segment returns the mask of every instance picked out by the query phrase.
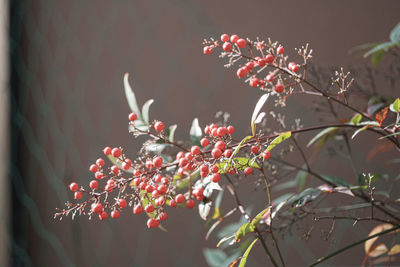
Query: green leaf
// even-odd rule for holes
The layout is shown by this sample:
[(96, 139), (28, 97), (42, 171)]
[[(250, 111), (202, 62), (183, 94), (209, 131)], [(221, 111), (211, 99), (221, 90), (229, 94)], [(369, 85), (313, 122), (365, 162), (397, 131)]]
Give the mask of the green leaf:
[(360, 114), (356, 114), (356, 116), (355, 114), (351, 120), (351, 124), (356, 125), (359, 123), (360, 123), (361, 119), (362, 119), (362, 115)]
[(269, 210), (270, 212), (271, 207), (267, 207), (267, 208), (261, 211), (251, 222), (251, 224), (254, 226), (254, 230), (255, 229), (262, 218), (263, 218), (264, 214), (268, 212)]
[[(238, 153), (241, 148), (248, 140), (252, 138), (252, 136), (246, 136), (246, 137), (242, 139), (238, 146), (236, 147), (228, 161), (228, 163), (224, 166), (223, 171), (228, 170), (228, 166), (231, 162), (233, 157)], [(221, 167), (220, 170), (222, 169)]]
[(394, 43), (400, 43), (400, 23), (398, 23), (392, 30), (390, 34), (390, 40)]
[(123, 169), (122, 166), (122, 162), (116, 158), (111, 155), (107, 155), (107, 156), (112, 163), (117, 166), (118, 166), (118, 168), (122, 171), (130, 173), (133, 173), (133, 168), (131, 167), (127, 170)]
[(390, 106), (390, 110), (396, 113), (400, 112), (400, 100), (398, 97)]
[(256, 105), (252, 115), (251, 122), (251, 127), (253, 136), (255, 135), (256, 127), (256, 120), (261, 109), (267, 100), (269, 96), (269, 94), (265, 94), (261, 96)]
[(200, 140), (202, 136), (202, 131), (199, 125), (199, 122), (197, 118), (195, 118), (192, 123), (192, 125), (190, 131), (190, 137), (192, 144), (196, 145), (200, 145)]
[(227, 257), (227, 256), (222, 250), (218, 249), (211, 249), (205, 248), (203, 251), (205, 258), (209, 266), (215, 267), (214, 266), (218, 267), (219, 266), (223, 266), (223, 263), (226, 261)]
[(291, 205), (295, 207), (297, 207), (295, 208), (303, 206), (308, 203), (314, 200), (320, 195), (322, 191), (320, 189), (316, 188), (308, 188), (296, 196), (293, 197), (290, 202), (294, 203)]
[(143, 120), (148, 126), (149, 122), (149, 109), (151, 105), (154, 101), (155, 100), (151, 99), (146, 101), (142, 108), (142, 114)]
[(238, 157), (240, 158), (234, 158), (223, 161), (216, 164), (220, 171), (218, 172), (222, 174), (223, 174), (228, 172), (231, 167), (233, 166), (238, 170), (240, 171), (245, 169), (246, 167), (250, 167), (260, 169), (260, 166), (254, 161), (248, 158), (242, 157)]
[(349, 188), (352, 186), (345, 180), (339, 177), (333, 176), (322, 175), (323, 178), (328, 181), (332, 183), (336, 186), (343, 186)]
[(227, 241), (232, 240), (230, 241), (234, 240), (235, 235), (230, 235), (232, 236), (225, 237), (220, 240), (217, 244), (216, 247), (220, 247), (219, 246)]
[(134, 93), (129, 83), (128, 77), (129, 79), (129, 73), (125, 73), (124, 78), (124, 86), (126, 98), (130, 107), (131, 110), (137, 115), (139, 120), (143, 120), (142, 117), (140, 110), (138, 106), (136, 98)]
[(255, 231), (255, 226), (252, 224), (248, 222), (247, 222), (240, 227), (236, 233), (235, 237), (235, 241), (238, 242), (247, 234)]
[(257, 241), (259, 239), (255, 239), (249, 246), (243, 255), (243, 256), (239, 264), (239, 267), (244, 267), (247, 261), (247, 259), (252, 248)]
[(376, 52), (371, 55), (371, 62), (374, 67), (376, 67), (378, 64), (382, 59), (385, 55), (387, 53), (383, 50), (380, 50)]
[(307, 145), (307, 147), (311, 146), (312, 144), (316, 142), (316, 141), (324, 136), (326, 136), (331, 133), (337, 130), (339, 128), (337, 127), (330, 127), (328, 128), (327, 128), (323, 130), (316, 135), (311, 139)]
[(282, 133), (272, 141), (269, 145), (266, 150), (269, 151), (270, 151), (276, 146), (281, 143), (285, 140), (291, 137), (291, 132), (289, 131)]
[(352, 138), (353, 140), (356, 135), (370, 127), (379, 126), (379, 123), (375, 121), (364, 121), (366, 122), (362, 122), (357, 125), (365, 125), (365, 126), (356, 130), (353, 134), (351, 138)]
[(389, 49), (397, 45), (395, 44), (397, 43), (389, 42), (386, 42), (379, 44), (364, 54), (364, 56), (365, 58), (379, 51), (387, 52)]

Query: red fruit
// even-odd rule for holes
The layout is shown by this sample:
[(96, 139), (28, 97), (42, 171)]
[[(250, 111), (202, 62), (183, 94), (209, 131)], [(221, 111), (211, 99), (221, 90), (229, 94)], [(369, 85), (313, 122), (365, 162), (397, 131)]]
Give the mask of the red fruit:
[(145, 167), (150, 170), (151, 169), (154, 167), (153, 162), (153, 161), (149, 159), (149, 161), (148, 159), (145, 163)]
[(201, 201), (205, 198), (204, 195), (199, 195), (195, 196), (197, 200)]
[(263, 154), (263, 158), (265, 159), (269, 159), (271, 156), (271, 155), (270, 151), (266, 150)]
[(160, 194), (158, 190), (153, 190), (152, 193), (152, 197), (157, 198)]
[(197, 189), (193, 190), (193, 194), (197, 196), (202, 196), (204, 192), (204, 189), (202, 187), (198, 187), (200, 188), (195, 188)]
[(157, 168), (161, 167), (163, 162), (163, 159), (161, 157), (157, 157), (153, 159), (153, 165)]
[(224, 135), (228, 134), (228, 131), (226, 127), (219, 127), (217, 130), (217, 135), (221, 137), (226, 136)]
[(280, 83), (276, 84), (276, 86), (274, 87), (274, 91), (278, 93), (282, 93), (284, 90), (284, 86), (281, 84)]
[(216, 173), (220, 170), (219, 169), (217, 165), (213, 165), (211, 169), (212, 173)]
[(102, 179), (104, 176), (105, 175), (101, 172), (99, 171), (95, 173), (95, 178), (98, 179)]
[(246, 63), (246, 66), (248, 70), (252, 70), (254, 67), (254, 62), (252, 61), (250, 61)]
[(130, 121), (135, 121), (137, 119), (137, 115), (136, 114), (132, 112), (133, 113), (130, 113), (128, 117)]
[(284, 47), (280, 46), (277, 48), (277, 53), (279, 54), (283, 54), (285, 52)]
[(108, 216), (107, 212), (104, 212), (104, 211), (100, 214), (99, 215), (99, 219), (101, 220), (105, 220), (109, 217)]
[(206, 138), (202, 138), (200, 142), (201, 146), (204, 147), (208, 146), (209, 144), (209, 140)]
[(216, 183), (220, 181), (221, 177), (222, 176), (218, 173), (214, 173), (211, 179), (212, 181)]
[(250, 86), (253, 87), (257, 87), (259, 82), (258, 78), (255, 77), (251, 79), (250, 82)]
[(183, 194), (180, 194), (176, 195), (175, 199), (176, 203), (178, 203), (179, 204), (184, 202), (185, 200), (185, 198)]
[(167, 177), (163, 177), (161, 180), (162, 183), (164, 184), (168, 184), (169, 182), (168, 178)]
[(181, 158), (179, 161), (179, 166), (181, 167), (185, 167), (189, 162), (186, 158)]
[(227, 149), (224, 153), (224, 155), (226, 158), (230, 158), (233, 152), (231, 149)]
[(111, 152), (112, 156), (116, 158), (119, 158), (122, 154), (122, 153), (121, 149), (117, 148), (113, 148)]
[(161, 132), (165, 127), (164, 123), (160, 121), (156, 121), (158, 122), (155, 122), (154, 127), (157, 132)]
[(229, 40), (229, 35), (227, 34), (222, 34), (221, 37), (221, 41), (224, 42), (228, 42)]
[(231, 35), (230, 40), (232, 43), (236, 43), (239, 39), (239, 36), (235, 34), (233, 35)]
[(129, 170), (131, 168), (131, 164), (127, 163), (128, 162), (123, 162), (122, 164), (122, 168), (125, 170)]
[(208, 173), (209, 171), (209, 167), (207, 165), (203, 164), (202, 166), (201, 164), (200, 170), (201, 172)]
[(77, 190), (74, 194), (74, 198), (77, 199), (81, 199), (82, 197), (82, 192), (78, 191)]
[(78, 188), (78, 184), (76, 182), (72, 182), (74, 183), (71, 183), (69, 187), (71, 191), (76, 191)]
[(186, 202), (186, 207), (190, 209), (193, 209), (195, 205), (195, 201), (192, 199), (188, 199)]
[(227, 52), (231, 51), (232, 49), (232, 44), (228, 42), (225, 42), (223, 45), (223, 50)]
[(152, 213), (154, 211), (154, 207), (153, 204), (149, 203), (150, 204), (146, 205), (145, 210), (147, 213)]
[(239, 48), (244, 48), (245, 47), (247, 43), (246, 40), (241, 38), (242, 39), (239, 39), (236, 41), (236, 45), (237, 44)]
[(212, 157), (217, 159), (221, 157), (222, 153), (222, 151), (218, 148), (214, 148), (211, 153)]
[(299, 66), (294, 62), (290, 62), (288, 65), (289, 70), (294, 71), (292, 72), (297, 72), (299, 70)]
[(148, 218), (147, 224), (148, 228), (154, 228), (158, 227), (159, 223), (159, 221), (155, 219), (151, 218), (149, 220)]
[(100, 166), (104, 166), (105, 163), (103, 159), (102, 158), (98, 158), (96, 161), (96, 165)]
[(269, 74), (268, 76), (267, 74), (266, 81), (271, 82), (273, 82), (275, 77), (271, 74)]
[(227, 127), (229, 134), (233, 134), (235, 130), (234, 126), (231, 126), (231, 125)]
[(221, 150), (225, 150), (225, 148), (226, 146), (224, 141), (219, 141), (215, 144), (214, 148), (217, 148)]
[(253, 171), (251, 167), (247, 167), (244, 169), (244, 173), (247, 175), (253, 174), (252, 173)]
[(165, 198), (162, 196), (158, 197), (155, 201), (155, 202), (157, 206), (161, 206), (164, 205), (165, 201)]
[(213, 122), (210, 126), (210, 130), (218, 128), (219, 127), (215, 124)]
[(197, 155), (200, 154), (200, 150), (201, 151), (199, 146), (193, 146), (192, 145), (191, 152), (193, 155)]
[(112, 150), (110, 147), (106, 147), (103, 149), (103, 153), (106, 155), (110, 155)]
[(167, 213), (163, 212), (161, 212), (158, 217), (159, 220), (161, 221), (165, 221), (167, 218)]
[(141, 190), (145, 190), (147, 185), (147, 183), (143, 182), (141, 182), (139, 186)]
[(120, 208), (122, 209), (126, 207), (127, 205), (127, 203), (125, 199), (119, 199), (117, 203)]
[(237, 74), (238, 77), (241, 78), (245, 77), (248, 71), (247, 68), (244, 68), (242, 67), (238, 69), (236, 74)]
[(145, 189), (148, 193), (152, 193), (154, 191), (154, 187), (151, 185), (147, 185)]
[(219, 136), (218, 135), (218, 130), (219, 129), (215, 128), (211, 130), (211, 135), (215, 137)]
[(185, 158), (189, 161), (191, 161), (193, 158), (193, 154), (191, 152), (187, 152), (186, 154), (185, 152)]
[(141, 179), (140, 178), (137, 178), (133, 179), (133, 182), (135, 186), (139, 186), (141, 181)]
[(118, 174), (119, 170), (118, 166), (114, 165), (111, 167), (111, 172), (115, 173), (113, 174)]
[(229, 174), (234, 175), (236, 174), (236, 169), (232, 168), (229, 170)]
[(267, 64), (271, 64), (274, 60), (274, 56), (270, 54), (268, 54), (265, 58), (265, 60)]
[(182, 151), (181, 151), (177, 153), (176, 158), (178, 160), (184, 157), (185, 155), (186, 154)]
[(211, 132), (211, 130), (209, 126), (206, 126), (204, 129), (205, 134), (209, 135)]
[(203, 49), (203, 54), (206, 54), (207, 55), (212, 53), (212, 47), (210, 46), (205, 46)]
[(92, 164), (89, 169), (91, 172), (97, 172), (98, 168), (98, 166), (94, 164)]
[(175, 200), (173, 199), (171, 199), (169, 203), (169, 206), (174, 207), (176, 207), (176, 203), (177, 204)]
[(91, 210), (95, 213), (100, 214), (103, 212), (103, 207), (101, 203), (93, 203), (91, 206)]
[(258, 146), (255, 145), (251, 147), (251, 152), (255, 154), (257, 154), (259, 151), (260, 150)]
[(142, 213), (143, 209), (143, 207), (139, 204), (138, 204), (133, 208), (133, 212), (134, 214), (138, 214)]
[(93, 189), (98, 189), (98, 182), (96, 180), (92, 180), (89, 185), (90, 188)]
[(259, 58), (257, 61), (257, 65), (261, 67), (265, 66), (266, 64), (266, 60), (264, 59)]
[(166, 186), (162, 184), (163, 185), (160, 185), (157, 187), (157, 191), (161, 194), (165, 194), (167, 191), (167, 187)]
[(116, 219), (120, 217), (120, 212), (117, 210), (113, 210), (111, 213), (111, 217), (114, 219)]

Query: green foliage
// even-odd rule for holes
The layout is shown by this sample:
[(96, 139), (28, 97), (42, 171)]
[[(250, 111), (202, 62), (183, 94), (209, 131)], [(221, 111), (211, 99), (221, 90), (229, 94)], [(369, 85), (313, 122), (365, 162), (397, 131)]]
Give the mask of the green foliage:
[(271, 151), (273, 148), (287, 139), (291, 137), (291, 132), (289, 131), (282, 133), (272, 141), (269, 145), (266, 150), (269, 151)]
[(252, 248), (257, 241), (259, 239), (255, 239), (248, 247), (243, 255), (239, 264), (239, 267), (244, 267), (247, 261), (247, 259)]
[(238, 157), (240, 158), (234, 158), (226, 160), (222, 162), (216, 164), (220, 170), (219, 173), (224, 174), (228, 172), (231, 167), (235, 167), (236, 169), (240, 171), (245, 169), (246, 167), (250, 167), (260, 169), (260, 167), (255, 161), (248, 158), (242, 157)]
[(337, 127), (330, 127), (323, 130), (316, 135), (311, 139), (307, 145), (307, 147), (311, 146), (313, 144), (318, 140), (321, 139), (319, 143), (318, 142), (318, 147), (322, 147), (333, 133), (334, 132), (339, 128)]

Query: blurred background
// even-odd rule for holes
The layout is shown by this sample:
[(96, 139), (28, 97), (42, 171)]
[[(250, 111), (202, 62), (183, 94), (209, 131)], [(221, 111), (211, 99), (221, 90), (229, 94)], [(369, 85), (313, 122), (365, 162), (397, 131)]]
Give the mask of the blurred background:
[[(72, 180), (84, 185), (90, 181), (88, 166), (100, 155), (104, 146), (123, 146), (129, 154), (134, 155), (140, 147), (140, 140), (135, 140), (127, 132), (127, 116), (130, 111), (124, 95), (122, 78), (125, 72), (130, 72), (132, 84), (140, 104), (151, 98), (156, 99), (150, 111), (151, 119), (161, 119), (168, 125), (178, 123), (177, 137), (187, 139), (192, 119), (198, 116), (201, 126), (213, 121), (216, 111), (223, 110), (230, 113), (232, 122), (239, 128), (238, 135), (246, 133), (252, 111), (260, 93), (236, 79), (234, 70), (224, 68), (222, 61), (215, 56), (203, 56), (202, 51), (202, 39), (227, 33), (253, 38), (258, 37), (281, 41), (290, 55), (295, 53), (293, 49), (308, 42), (314, 50), (314, 64), (321, 66), (347, 66), (355, 64), (370, 64), (365, 59), (347, 52), (355, 46), (370, 42), (386, 40), (390, 31), (399, 20), (400, 0), (280, 1), (270, 0), (230, 1), (156, 0), (152, 1), (120, 0), (108, 1), (0, 0), (0, 262), (1, 266), (207, 266), (202, 248), (215, 248), (217, 237), (206, 241), (204, 224), (195, 211), (182, 210), (170, 212), (166, 225), (168, 232), (147, 229), (144, 216), (134, 216), (129, 212), (122, 213), (120, 219), (103, 222), (96, 220), (89, 221), (87, 217), (66, 218), (61, 221), (53, 219), (55, 207), (61, 207), (73, 197), (66, 187)], [(317, 235), (315, 240), (306, 242), (299, 234), (288, 237), (283, 241), (284, 253), (291, 265), (303, 265), (368, 233), (369, 227), (353, 232), (350, 223), (340, 222), (335, 242), (321, 240)], [(290, 120), (302, 114), (304, 125), (312, 125), (316, 118), (307, 101), (293, 100), (286, 111)], [(340, 265), (360, 265), (364, 254), (362, 245), (328, 263)], [(242, 197), (248, 204), (262, 202), (263, 196), (253, 193), (250, 185), (243, 188)], [(258, 246), (253, 252), (249, 266), (265, 266), (265, 255)], [(322, 169), (331, 163), (327, 157), (318, 167)], [(371, 165), (372, 169), (385, 169), (385, 166)], [(360, 145), (358, 154), (366, 150)]]

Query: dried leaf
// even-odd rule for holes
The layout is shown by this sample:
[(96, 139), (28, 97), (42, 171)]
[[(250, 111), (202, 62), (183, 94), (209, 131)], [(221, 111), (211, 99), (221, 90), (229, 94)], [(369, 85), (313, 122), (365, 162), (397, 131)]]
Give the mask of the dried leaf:
[(376, 122), (378, 122), (379, 126), (381, 126), (383, 121), (384, 121), (387, 115), (389, 107), (387, 107), (383, 109), (376, 114), (375, 119), (376, 117)]

